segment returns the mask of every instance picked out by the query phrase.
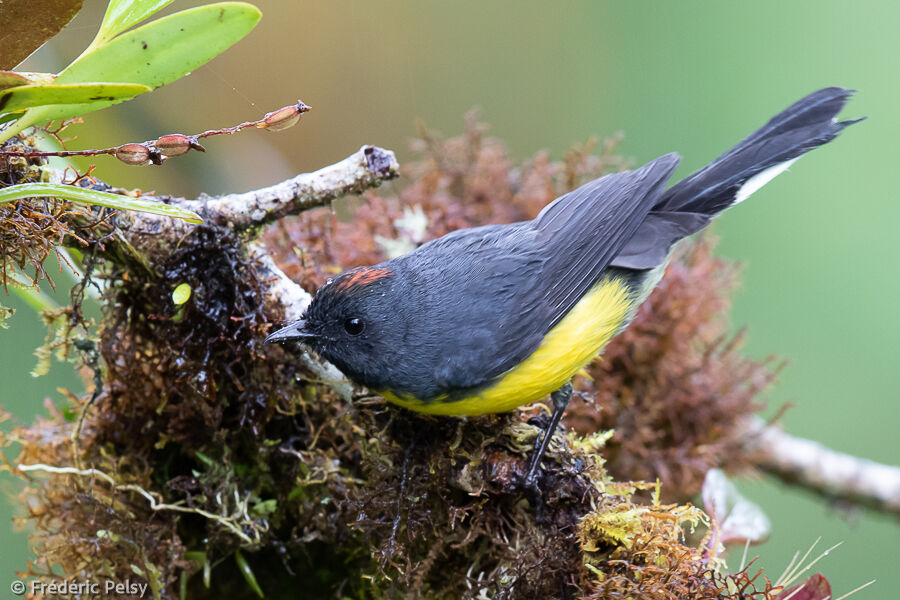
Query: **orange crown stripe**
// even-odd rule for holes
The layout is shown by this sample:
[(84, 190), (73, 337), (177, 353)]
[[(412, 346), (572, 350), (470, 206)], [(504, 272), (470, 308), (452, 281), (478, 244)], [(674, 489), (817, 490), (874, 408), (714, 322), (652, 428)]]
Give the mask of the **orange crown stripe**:
[(352, 271), (342, 278), (338, 283), (337, 288), (344, 289), (368, 284), (392, 274), (392, 270), (388, 268), (383, 268), (364, 267), (357, 270)]

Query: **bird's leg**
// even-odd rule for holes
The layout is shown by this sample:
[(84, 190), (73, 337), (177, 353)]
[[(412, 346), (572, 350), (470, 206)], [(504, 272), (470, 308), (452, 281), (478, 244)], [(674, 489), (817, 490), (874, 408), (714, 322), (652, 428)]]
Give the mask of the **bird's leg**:
[(564, 411), (568, 404), (573, 394), (573, 389), (570, 381), (551, 394), (551, 399), (554, 406), (554, 411), (551, 417), (550, 423), (546, 429), (543, 436), (539, 436), (536, 440), (525, 482), (527, 487), (532, 487), (535, 482), (535, 476), (542, 457), (545, 452), (550, 440), (560, 421)]

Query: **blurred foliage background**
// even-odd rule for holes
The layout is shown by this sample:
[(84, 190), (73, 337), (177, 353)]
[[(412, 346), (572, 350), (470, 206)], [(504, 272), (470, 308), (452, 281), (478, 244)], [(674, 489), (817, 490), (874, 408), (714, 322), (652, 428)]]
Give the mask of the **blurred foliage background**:
[[(133, 168), (106, 157), (97, 158), (98, 175), (112, 184), (181, 196), (248, 190), (332, 163), (368, 142), (396, 150), (402, 163), (418, 119), (450, 136), (463, 129), (462, 115), (474, 105), (517, 160), (544, 148), (557, 160), (572, 143), (624, 131), (623, 152), (639, 164), (673, 150), (684, 156), (676, 179), (707, 163), (788, 104), (819, 87), (839, 85), (861, 90), (842, 115), (846, 118), (868, 115), (869, 120), (848, 130), (840, 139), (802, 160), (749, 201), (716, 221), (720, 253), (744, 261), (743, 282), (732, 316), (734, 326), (749, 327), (748, 352), (757, 357), (775, 353), (791, 362), (769, 395), (768, 415), (785, 403), (794, 404), (783, 420), (788, 430), (858, 456), (900, 464), (900, 321), (895, 304), (900, 292), (900, 201), (897, 184), (900, 79), (896, 65), (900, 4), (884, 0), (853, 10), (839, 0), (737, 3), (511, 2), (377, 2), (258, 0), (264, 19), (248, 38), (189, 77), (133, 101), (86, 117), (91, 126), (70, 127), (71, 149), (109, 146), (175, 132), (192, 133), (253, 119), (299, 98), (314, 108), (297, 128), (278, 135), (256, 130), (208, 140), (207, 154), (191, 153), (159, 167)], [(900, 533), (895, 520), (845, 510), (766, 480), (743, 482), (742, 490), (763, 506), (774, 522), (772, 540), (755, 550), (772, 578), (778, 575), (797, 549), (805, 550), (819, 535), (826, 546), (844, 540), (844, 545), (819, 566), (840, 594), (874, 577), (880, 582), (859, 598), (894, 598), (900, 583), (897, 561)], [(37, 316), (13, 297), (2, 301), (21, 310), (0, 335), (1, 401), (22, 422), (43, 411), (43, 398), (60, 403), (59, 385), (80, 393), (81, 385), (68, 366), (57, 364), (48, 377), (32, 379), (33, 350), (45, 336)], [(97, 30), (106, 2), (89, 0), (72, 24), (19, 68), (55, 72), (80, 53)], [(9, 580), (28, 555), (25, 534), (0, 525), (0, 570)], [(166, 12), (202, 3), (178, 0)], [(0, 522), (8, 522), (10, 506), (1, 503)]]

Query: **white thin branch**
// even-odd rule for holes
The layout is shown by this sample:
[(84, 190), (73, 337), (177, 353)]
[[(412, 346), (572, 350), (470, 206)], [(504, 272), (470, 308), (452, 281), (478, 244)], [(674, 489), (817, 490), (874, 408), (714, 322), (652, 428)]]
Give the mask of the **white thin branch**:
[(178, 202), (181, 206), (201, 213), (205, 211), (212, 219), (221, 218), (237, 229), (243, 229), (268, 223), (288, 215), (327, 204), (336, 198), (349, 194), (357, 194), (369, 188), (376, 187), (383, 181), (397, 177), (399, 166), (393, 152), (374, 146), (363, 146), (359, 151), (339, 162), (310, 173), (301, 174), (272, 186), (248, 192), (195, 200)]
[(785, 481), (811, 490), (826, 497), (844, 500), (888, 513), (900, 516), (900, 467), (887, 465), (832, 450), (817, 442), (793, 436), (774, 426), (769, 426), (760, 418), (754, 417), (746, 421), (746, 437), (749, 456), (760, 468)]
[(257, 244), (251, 244), (248, 251), (251, 259), (258, 262), (257, 269), (261, 278), (266, 284), (264, 301), (267, 315), (274, 315), (283, 314), (284, 321), (287, 323), (299, 320), (312, 300), (312, 296), (298, 284), (292, 280), (277, 266), (264, 248)]
[[(265, 311), (267, 315), (283, 315), (285, 324), (299, 320), (312, 299), (311, 295), (298, 284), (291, 280), (277, 267), (272, 259), (260, 245), (252, 244), (249, 248), (250, 257), (257, 261), (257, 269), (266, 286), (264, 300)], [(305, 349), (300, 347), (294, 355), (300, 363), (314, 375), (318, 382), (327, 384), (346, 400), (350, 400), (353, 393), (353, 384), (333, 365), (325, 360), (313, 356)]]

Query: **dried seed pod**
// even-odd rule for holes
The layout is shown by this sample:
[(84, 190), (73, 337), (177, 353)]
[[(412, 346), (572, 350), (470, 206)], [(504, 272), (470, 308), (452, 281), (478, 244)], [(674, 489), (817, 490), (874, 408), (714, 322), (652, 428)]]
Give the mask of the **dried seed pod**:
[(179, 156), (187, 153), (193, 146), (191, 137), (181, 134), (169, 134), (162, 136), (155, 141), (154, 145), (160, 154), (168, 157)]
[(135, 143), (129, 143), (116, 148), (114, 154), (116, 158), (125, 163), (131, 165), (138, 166), (147, 165), (150, 161), (150, 149), (143, 144)]
[(275, 111), (266, 114), (258, 126), (271, 131), (278, 131), (286, 129), (295, 125), (300, 119), (302, 114), (311, 108), (298, 100), (297, 104), (285, 107)]

